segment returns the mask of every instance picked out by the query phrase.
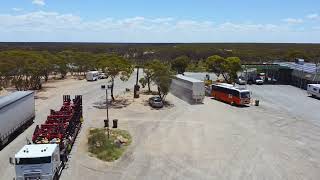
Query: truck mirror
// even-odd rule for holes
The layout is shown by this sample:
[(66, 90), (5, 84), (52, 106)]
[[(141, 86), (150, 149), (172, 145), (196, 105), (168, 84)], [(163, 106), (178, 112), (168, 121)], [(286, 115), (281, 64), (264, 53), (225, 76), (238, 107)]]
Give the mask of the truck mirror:
[(12, 165), (16, 164), (14, 162), (14, 160), (11, 156), (9, 159), (9, 163)]

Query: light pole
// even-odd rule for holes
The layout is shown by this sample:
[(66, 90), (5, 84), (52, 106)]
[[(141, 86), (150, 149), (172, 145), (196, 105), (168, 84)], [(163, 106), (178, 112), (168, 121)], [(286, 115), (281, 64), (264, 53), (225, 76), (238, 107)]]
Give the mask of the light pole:
[(110, 136), (109, 121), (109, 106), (108, 97), (108, 93), (109, 85), (107, 85), (106, 88), (106, 102), (107, 114), (107, 118), (104, 123), (105, 123), (105, 127), (107, 127), (108, 136), (108, 140)]

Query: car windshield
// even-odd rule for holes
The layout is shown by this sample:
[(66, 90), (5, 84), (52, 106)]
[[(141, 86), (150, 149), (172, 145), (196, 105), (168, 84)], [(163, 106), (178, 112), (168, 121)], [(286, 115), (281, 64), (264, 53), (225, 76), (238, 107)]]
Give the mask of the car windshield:
[(161, 99), (156, 98), (155, 100), (154, 98), (154, 102), (161, 102)]
[(37, 158), (16, 158), (16, 164), (19, 165), (34, 164), (44, 164), (51, 163), (51, 157), (41, 157)]
[(241, 98), (250, 98), (250, 92), (241, 92)]

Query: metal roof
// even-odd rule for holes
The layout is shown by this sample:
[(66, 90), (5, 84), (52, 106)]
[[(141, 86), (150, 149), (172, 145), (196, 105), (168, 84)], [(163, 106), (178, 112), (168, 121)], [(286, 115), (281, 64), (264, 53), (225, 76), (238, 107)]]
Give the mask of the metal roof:
[(281, 66), (290, 68), (294, 70), (302, 71), (308, 73), (316, 74), (317, 72), (320, 73), (320, 67), (317, 67), (316, 64), (312, 63), (308, 63), (300, 64), (293, 62), (277, 62), (279, 63), (274, 63), (279, 65)]
[(307, 85), (311, 85), (311, 86), (320, 88), (320, 84), (309, 84)]
[(194, 83), (197, 82), (203, 82), (203, 81), (190, 77), (188, 77), (180, 74), (175, 76), (179, 79), (180, 79)]
[(15, 156), (15, 158), (32, 158), (43, 157), (47, 157), (52, 156), (55, 150), (58, 146), (57, 144), (33, 144), (31, 145), (25, 145)]
[(12, 93), (6, 96), (2, 96), (0, 99), (0, 109), (2, 109), (2, 108), (11, 104), (14, 102), (15, 102), (29, 95), (35, 93), (32, 91), (19, 91)]

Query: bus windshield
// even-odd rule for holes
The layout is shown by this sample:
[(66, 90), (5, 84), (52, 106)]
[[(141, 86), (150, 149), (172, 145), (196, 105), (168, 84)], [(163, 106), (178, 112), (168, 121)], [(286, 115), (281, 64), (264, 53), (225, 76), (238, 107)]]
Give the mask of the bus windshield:
[(241, 92), (241, 98), (250, 98), (250, 92)]
[(40, 157), (36, 158), (16, 158), (16, 164), (19, 165), (35, 164), (44, 164), (51, 163), (51, 157)]

